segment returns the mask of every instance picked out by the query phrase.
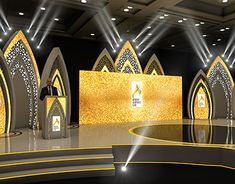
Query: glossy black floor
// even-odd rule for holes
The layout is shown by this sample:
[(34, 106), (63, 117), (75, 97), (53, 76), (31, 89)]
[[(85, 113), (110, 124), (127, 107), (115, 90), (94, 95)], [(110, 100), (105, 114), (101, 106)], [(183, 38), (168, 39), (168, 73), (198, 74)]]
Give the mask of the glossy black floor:
[[(235, 170), (226, 169), (217, 167), (197, 166), (182, 165), (162, 164), (155, 164), (151, 165), (151, 164), (146, 165), (137, 164), (128, 167), (128, 171), (124, 173), (117, 172), (115, 177), (88, 178), (68, 180), (61, 181), (57, 181), (45, 182), (49, 184), (65, 184), (63, 183), (69, 184), (109, 184), (150, 184), (155, 183), (153, 184), (162, 183), (181, 183), (179, 184), (185, 183), (189, 184), (194, 183), (200, 184), (205, 183), (209, 183), (216, 182), (214, 183), (229, 181), (235, 181)], [(43, 184), (41, 183), (33, 183), (36, 184)]]

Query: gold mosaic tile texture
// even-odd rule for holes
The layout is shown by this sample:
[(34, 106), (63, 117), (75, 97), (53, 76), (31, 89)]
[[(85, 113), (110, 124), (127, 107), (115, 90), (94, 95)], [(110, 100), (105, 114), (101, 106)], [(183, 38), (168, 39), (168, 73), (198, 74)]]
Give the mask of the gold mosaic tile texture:
[[(89, 71), (80, 71), (79, 78), (80, 83), (79, 86), (79, 124), (111, 123), (140, 122), (162, 120), (171, 120), (182, 119), (182, 78), (178, 76), (154, 76), (138, 74), (109, 73)], [(132, 108), (131, 103), (131, 84), (135, 81), (142, 81), (142, 108)]]

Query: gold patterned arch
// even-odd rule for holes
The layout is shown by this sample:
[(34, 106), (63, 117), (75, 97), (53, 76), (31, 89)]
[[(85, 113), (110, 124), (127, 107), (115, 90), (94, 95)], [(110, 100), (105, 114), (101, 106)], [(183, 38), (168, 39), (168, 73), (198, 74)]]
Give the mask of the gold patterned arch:
[(164, 75), (164, 72), (159, 60), (155, 54), (153, 54), (151, 58), (149, 60), (145, 68), (144, 72), (145, 74), (156, 75)]
[(5, 58), (9, 55), (12, 49), (16, 44), (16, 43), (20, 41), (21, 42), (23, 43), (28, 52), (33, 64), (36, 76), (37, 81), (37, 85), (39, 89), (40, 83), (40, 76), (37, 64), (32, 50), (25, 36), (22, 31), (18, 31), (5, 50), (4, 55)]
[(232, 91), (234, 86), (234, 82), (230, 72), (228, 68), (222, 58), (218, 56), (215, 60), (211, 65), (207, 73), (208, 80), (210, 83), (215, 96), (215, 104), (216, 102), (215, 109), (215, 118), (228, 118), (228, 119), (232, 118)]
[(108, 49), (104, 49), (99, 56), (96, 61), (92, 69), (92, 71), (110, 72), (114, 72), (116, 71), (114, 63), (112, 58), (107, 50)]
[[(1, 69), (0, 70), (0, 79), (1, 77), (3, 88), (0, 84), (0, 134), (7, 133), (11, 132), (10, 131), (11, 119), (11, 104), (9, 91), (6, 80), (3, 73)], [(5, 90), (5, 98), (4, 95), (4, 91), (2, 90)]]
[(124, 73), (142, 74), (143, 73), (142, 70), (139, 60), (130, 42), (128, 40), (124, 45), (123, 47), (119, 53), (117, 58), (115, 62), (115, 67), (117, 72)]
[(207, 73), (207, 77), (211, 77), (210, 76), (213, 70), (216, 66), (218, 64), (222, 65), (228, 75), (229, 78), (233, 88), (234, 84), (234, 81), (229, 70), (227, 66), (220, 56), (217, 56), (217, 57), (211, 65)]
[(62, 78), (58, 69), (59, 68), (57, 68), (52, 76), (52, 82), (53, 86), (54, 86), (58, 89), (60, 93), (59, 96), (65, 96), (65, 89)]
[(211, 119), (212, 117), (212, 99), (208, 88), (204, 81), (201, 79), (200, 79), (193, 91), (191, 103), (191, 111), (192, 119)]

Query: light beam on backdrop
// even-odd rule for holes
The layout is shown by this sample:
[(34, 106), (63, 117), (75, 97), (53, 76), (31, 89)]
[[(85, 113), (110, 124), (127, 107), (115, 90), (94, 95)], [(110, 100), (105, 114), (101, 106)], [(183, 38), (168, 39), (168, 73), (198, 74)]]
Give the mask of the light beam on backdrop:
[(105, 20), (105, 16), (103, 12), (104, 11), (100, 11), (98, 16), (99, 16), (101, 20), (100, 22), (105, 28), (107, 32), (108, 30), (108, 33), (111, 37), (117, 46), (118, 43), (113, 32), (112, 31), (109, 26), (106, 19)]
[[(10, 27), (6, 17), (2, 8), (2, 6), (0, 6), (0, 15), (3, 20), (7, 26), (9, 31), (10, 30), (13, 28)], [(4, 32), (5, 32), (5, 31), (4, 30)]]
[(37, 34), (42, 27), (45, 22), (46, 19), (52, 7), (51, 5), (50, 5), (45, 13), (39, 21), (39, 23), (33, 36), (31, 40), (33, 41), (35, 38)]
[(226, 60), (229, 60), (233, 53), (234, 53), (235, 49), (235, 45), (233, 45), (228, 55)]
[(186, 32), (188, 38), (194, 50), (200, 59), (203, 63), (205, 67), (207, 66), (205, 61), (204, 60), (204, 59), (201, 52), (200, 51), (200, 50), (196, 44), (194, 43), (196, 43), (194, 38), (190, 36), (192, 35), (188, 32)]
[[(162, 26), (164, 22), (163, 21), (161, 22), (155, 27), (154, 28), (151, 32), (151, 34), (152, 34), (158, 31)], [(138, 48), (150, 38), (151, 38), (151, 35), (146, 35), (142, 40), (137, 46)]]
[(29, 33), (32, 27), (38, 18), (40, 14), (41, 11), (42, 13), (41, 6), (42, 8), (45, 4), (45, 0), (40, 4), (40, 5), (37, 10), (32, 20), (28, 29), (27, 30), (28, 34)]
[(100, 16), (97, 16), (95, 17), (96, 23), (98, 26), (100, 30), (104, 36), (106, 40), (109, 44), (111, 48), (112, 48), (115, 53), (116, 51), (109, 36), (103, 26), (102, 22), (100, 18)]
[(140, 32), (135, 38), (134, 40), (136, 40), (146, 32), (150, 29), (151, 29), (151, 28), (154, 23), (158, 18), (159, 14), (157, 14), (150, 23), (147, 24)]
[(116, 35), (120, 41), (121, 39), (120, 35), (115, 25), (111, 19), (111, 17), (106, 8), (104, 9), (103, 10), (104, 14), (108, 22), (109, 23), (116, 34)]
[(51, 29), (55, 21), (54, 18), (54, 16), (55, 18), (58, 13), (55, 13), (53, 17), (48, 24), (47, 28), (46, 29), (43, 33), (42, 37), (37, 47), (38, 49), (42, 46), (41, 45), (45, 39), (46, 37), (49, 33), (49, 32)]
[(231, 46), (235, 39), (235, 29), (233, 29), (233, 30), (228, 43), (226, 46), (225, 50), (222, 55), (224, 57), (225, 57), (225, 53), (226, 54), (228, 50)]
[(162, 28), (157, 34), (153, 36), (153, 38), (144, 48), (139, 54), (140, 56), (149, 48), (157, 41), (158, 41), (169, 28), (169, 26), (166, 26)]
[(5, 29), (1, 22), (0, 21), (0, 26), (4, 33), (6, 33)]

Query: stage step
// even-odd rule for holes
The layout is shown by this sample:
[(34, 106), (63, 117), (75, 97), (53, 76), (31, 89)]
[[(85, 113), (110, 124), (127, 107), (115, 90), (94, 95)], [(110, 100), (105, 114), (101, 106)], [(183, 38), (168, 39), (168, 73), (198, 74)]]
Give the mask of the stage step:
[[(115, 171), (113, 163), (113, 156), (111, 146), (106, 148), (88, 148), (78, 149), (58, 150), (42, 151), (34, 152), (12, 153), (8, 154), (9, 158), (8, 159), (7, 154), (0, 155), (0, 183), (15, 180), (24, 180), (24, 178), (30, 178), (34, 176), (40, 179), (40, 181), (45, 181), (49, 178), (53, 179), (55, 175), (59, 175), (61, 178), (66, 179), (67, 175), (71, 175), (76, 178), (82, 176), (80, 177), (107, 176), (113, 176)], [(53, 177), (48, 177), (49, 175), (53, 175)]]
[(62, 167), (48, 168), (47, 170), (43, 169), (39, 169), (29, 170), (25, 171), (11, 172), (0, 174), (0, 183), (10, 183), (14, 182), (21, 183), (43, 182), (54, 180), (69, 179), (87, 177), (93, 177), (114, 176), (115, 172), (115, 169), (113, 164), (101, 164), (99, 165), (92, 165), (78, 166)]

